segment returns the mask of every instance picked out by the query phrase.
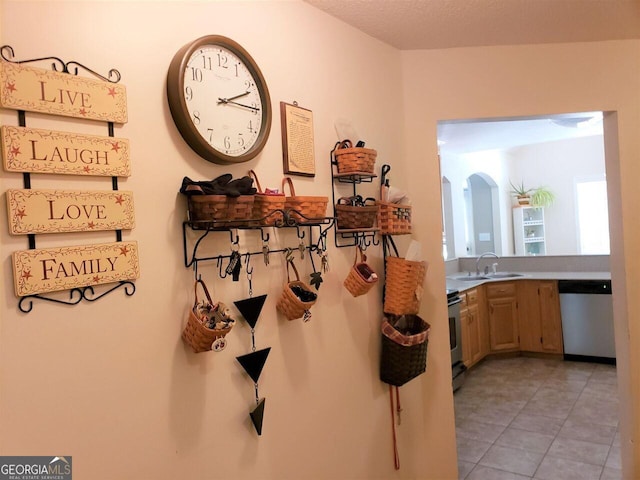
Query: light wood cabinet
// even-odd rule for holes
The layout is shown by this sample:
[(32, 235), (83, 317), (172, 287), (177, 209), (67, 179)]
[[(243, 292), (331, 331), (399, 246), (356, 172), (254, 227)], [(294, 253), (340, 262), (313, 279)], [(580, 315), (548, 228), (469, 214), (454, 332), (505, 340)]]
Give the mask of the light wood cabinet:
[(518, 306), (516, 284), (515, 282), (494, 282), (486, 285), (486, 291), (488, 311), (488, 317), (490, 348), (490, 352), (498, 352), (518, 350), (520, 346), (518, 330)]
[(470, 367), (485, 357), (489, 350), (488, 345), (488, 341), (486, 317), (484, 314), (484, 306), (482, 301), (484, 298), (482, 286), (463, 293), (463, 300), (461, 306), (461, 322), (463, 349), (463, 361), (466, 366)]
[(518, 283), (519, 318), (520, 336), (520, 347), (522, 351), (563, 354), (562, 329), (558, 290), (556, 281), (545, 281), (525, 280)]

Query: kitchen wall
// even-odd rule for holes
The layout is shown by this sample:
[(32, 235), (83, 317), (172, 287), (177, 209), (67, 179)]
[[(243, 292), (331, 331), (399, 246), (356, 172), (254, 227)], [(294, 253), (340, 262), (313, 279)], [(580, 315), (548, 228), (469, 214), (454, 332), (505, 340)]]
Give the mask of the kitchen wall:
[(455, 246), (459, 256), (467, 256), (464, 234), (464, 181), (471, 175), (478, 172), (488, 175), (498, 186), (500, 221), (501, 230), (495, 234), (502, 255), (514, 255), (512, 211), (514, 199), (510, 192), (510, 180), (517, 184), (523, 180), (526, 187), (547, 186), (556, 196), (556, 201), (552, 207), (545, 209), (546, 255), (574, 255), (579, 253), (575, 182), (604, 176), (605, 168), (603, 136), (590, 136), (534, 144), (505, 149), (475, 152), (459, 155), (441, 154), (441, 171), (452, 183), (452, 203), (458, 207), (454, 209)]
[[(424, 242), (426, 255), (433, 259), (442, 248), (439, 241), (440, 229), (440, 179), (433, 176), (438, 162), (436, 139), (436, 123), (441, 120), (540, 115), (584, 111), (605, 111), (604, 127), (610, 227), (612, 232), (611, 257), (620, 403), (624, 478), (637, 478), (640, 474), (638, 438), (640, 426), (637, 416), (640, 399), (638, 371), (640, 297), (628, 293), (640, 280), (639, 246), (640, 227), (635, 219), (640, 197), (637, 181), (640, 176), (640, 144), (637, 140), (637, 132), (640, 127), (640, 94), (638, 88), (640, 77), (640, 41), (613, 41), (576, 44), (516, 46), (449, 49), (436, 51), (402, 51), (405, 110), (405, 142), (407, 159), (411, 160), (412, 172), (409, 183), (419, 205), (432, 205), (433, 214), (421, 215), (416, 225), (415, 236)], [(428, 291), (444, 287), (445, 275), (443, 263), (433, 262), (430, 270)], [(442, 303), (429, 303), (428, 311), (445, 312)]]
[(605, 169), (604, 148), (604, 140), (602, 136), (592, 136), (530, 145), (511, 149), (506, 152), (513, 172), (511, 179), (524, 179), (525, 183), (532, 186), (546, 186), (557, 196), (554, 205), (545, 209), (545, 226), (546, 250), (548, 255), (572, 255), (579, 254), (579, 242), (575, 182), (604, 178)]
[[(128, 91), (129, 123), (116, 129), (116, 135), (131, 139), (134, 173), (120, 188), (135, 191), (137, 228), (124, 236), (140, 243), (141, 274), (134, 297), (116, 293), (96, 303), (67, 307), (37, 303), (30, 315), (19, 313), (12, 290), (9, 254), (26, 246), (26, 240), (0, 232), (3, 271), (0, 282), (4, 298), (0, 323), (0, 454), (72, 454), (77, 477), (94, 479), (255, 478), (275, 479), (402, 478), (456, 478), (455, 444), (441, 238), (440, 181), (436, 140), (437, 120), (609, 110), (605, 125), (614, 136), (605, 146), (619, 161), (607, 166), (613, 232), (612, 255), (625, 477), (637, 477), (639, 454), (630, 443), (640, 428), (636, 417), (640, 380), (630, 367), (638, 365), (638, 301), (626, 291), (640, 281), (639, 232), (635, 217), (640, 194), (633, 181), (640, 177), (638, 131), (640, 127), (640, 41), (399, 52), (297, 1), (217, 2), (43, 2), (3, 0), (0, 10), (2, 44), (12, 44), (19, 59), (51, 55), (85, 63), (101, 73), (118, 67)], [(390, 162), (392, 184), (409, 191), (414, 205), (414, 232), (429, 263), (421, 315), (432, 324), (427, 373), (402, 388), (403, 421), (399, 430), (400, 472), (393, 472), (388, 391), (377, 379), (381, 289), (366, 298), (352, 299), (341, 285), (353, 260), (351, 249), (330, 249), (331, 272), (326, 275), (311, 323), (289, 322), (275, 314), (274, 305), (284, 280), (282, 261), (274, 260), (268, 268), (255, 263), (254, 294), (269, 293), (256, 334), (258, 347), (273, 347), (260, 381), (260, 393), (267, 398), (263, 436), (258, 439), (247, 416), (253, 405), (253, 388), (233, 357), (250, 349), (250, 332), (242, 324), (233, 329), (226, 352), (193, 356), (178, 338), (192, 298), (193, 272), (183, 267), (181, 231), (186, 205), (177, 192), (182, 176), (207, 179), (228, 171), (239, 177), (250, 167), (258, 171), (263, 185), (277, 185), (282, 175), (279, 121), (276, 113), (271, 137), (260, 157), (243, 166), (223, 167), (206, 163), (187, 148), (172, 123), (164, 95), (166, 69), (175, 51), (187, 42), (211, 32), (229, 36), (247, 48), (261, 66), (270, 88), (273, 104), (295, 101), (314, 112), (317, 177), (312, 181), (296, 177), (297, 193), (330, 195), (329, 151), (337, 139), (332, 123), (338, 118), (351, 119), (361, 137), (379, 152), (379, 165)], [(246, 297), (248, 284), (217, 280), (213, 266), (202, 272), (220, 299), (234, 300)], [(104, 133), (101, 127), (28, 115), (29, 126)], [(102, 234), (87, 234), (38, 239), (38, 246), (102, 241)], [(33, 181), (33, 188), (78, 184), (77, 180), (43, 177)], [(1, 190), (21, 187), (22, 176), (2, 173)], [(2, 124), (16, 124), (15, 112), (1, 111)], [(376, 268), (381, 269), (380, 250), (368, 252)], [(110, 188), (99, 182), (81, 181), (96, 188)], [(279, 231), (278, 237), (286, 243), (291, 235)]]
[[(141, 275), (131, 298), (119, 290), (98, 301), (69, 307), (35, 300), (31, 314), (20, 313), (14, 293), (10, 253), (27, 248), (26, 238), (10, 236), (1, 228), (0, 401), (0, 455), (72, 455), (75, 477), (95, 480), (132, 479), (238, 479), (455, 478), (456, 468), (450, 369), (446, 316), (428, 318), (433, 327), (427, 374), (401, 388), (403, 421), (397, 432), (402, 470), (394, 473), (388, 387), (378, 377), (382, 287), (355, 299), (341, 286), (355, 258), (353, 248), (335, 249), (332, 231), (328, 237), (330, 270), (324, 277), (310, 323), (285, 320), (274, 308), (286, 278), (282, 255), (272, 255), (269, 268), (259, 258), (252, 260), (254, 295), (269, 294), (256, 330), (256, 348), (272, 347), (260, 380), (260, 395), (266, 398), (262, 437), (258, 437), (248, 416), (255, 405), (253, 384), (234, 358), (251, 350), (251, 332), (242, 320), (227, 337), (229, 346), (223, 352), (193, 355), (179, 337), (193, 298), (194, 272), (184, 266), (181, 230), (187, 204), (178, 191), (184, 176), (205, 181), (229, 171), (235, 178), (255, 169), (263, 187), (281, 187), (282, 159), (279, 101), (296, 102), (314, 112), (316, 178), (294, 177), (297, 195), (331, 195), (329, 153), (338, 138), (333, 124), (337, 119), (349, 119), (361, 139), (378, 151), (378, 166), (389, 162), (393, 185), (406, 190), (407, 169), (402, 141), (401, 64), (399, 52), (299, 1), (219, 2), (150, 2), (2, 1), (0, 42), (13, 46), (17, 60), (53, 55), (82, 63), (102, 74), (117, 67), (127, 90), (129, 121), (114, 133), (131, 141), (133, 175), (120, 181), (120, 189), (134, 191), (137, 227), (122, 237), (139, 242)], [(220, 166), (204, 161), (188, 148), (172, 122), (165, 96), (166, 71), (175, 52), (183, 45), (207, 34), (223, 34), (242, 44), (258, 62), (269, 86), (274, 112), (271, 135), (262, 155), (240, 166)], [(244, 270), (238, 283), (217, 278), (215, 261), (199, 266), (216, 299), (229, 303), (249, 296)], [(106, 125), (27, 114), (28, 126), (106, 135)], [(32, 175), (32, 188), (111, 188), (110, 180)], [(88, 233), (37, 236), (37, 247), (112, 242), (114, 234)], [(203, 254), (230, 253), (229, 235), (221, 234), (205, 242)], [(271, 247), (299, 245), (294, 231), (271, 232)], [(22, 174), (1, 173), (0, 189), (22, 188)], [(242, 249), (262, 249), (258, 232), (242, 234)], [(373, 267), (382, 271), (380, 246), (367, 251)], [(1, 110), (1, 124), (17, 125), (16, 112)], [(308, 258), (296, 262), (305, 279), (312, 272)], [(444, 301), (444, 291), (439, 285), (428, 296)], [(362, 185), (364, 194), (376, 194), (377, 185)], [(338, 186), (338, 194), (349, 195), (349, 186)]]

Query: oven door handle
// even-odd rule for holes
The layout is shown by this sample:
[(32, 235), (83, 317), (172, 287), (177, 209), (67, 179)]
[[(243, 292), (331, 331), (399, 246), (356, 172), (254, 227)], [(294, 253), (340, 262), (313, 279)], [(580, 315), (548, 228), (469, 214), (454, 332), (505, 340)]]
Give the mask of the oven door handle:
[(462, 299), (459, 297), (456, 298), (449, 301), (448, 302), (448, 307), (458, 304), (462, 302)]

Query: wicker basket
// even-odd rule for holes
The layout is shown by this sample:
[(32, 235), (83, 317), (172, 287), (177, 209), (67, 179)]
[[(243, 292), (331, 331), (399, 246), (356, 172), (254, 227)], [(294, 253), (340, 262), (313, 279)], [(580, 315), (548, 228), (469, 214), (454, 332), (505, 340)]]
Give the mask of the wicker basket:
[(391, 385), (400, 386), (426, 371), (427, 350), (430, 325), (416, 315), (404, 315), (400, 317), (386, 316), (381, 326), (382, 336), (380, 371), (380, 380)]
[(235, 222), (249, 220), (252, 216), (254, 199), (255, 195), (242, 195), (238, 197), (230, 197), (223, 195), (193, 195), (188, 197), (188, 209), (190, 221), (216, 221), (216, 223)]
[[(310, 309), (316, 302), (316, 300), (304, 302), (293, 292), (291, 287), (298, 287), (308, 292), (313, 293), (309, 285), (300, 280), (298, 272), (292, 261), (287, 261), (287, 283), (276, 305), (276, 309), (285, 315), (288, 320), (294, 320), (302, 317), (306, 322), (311, 318)], [(296, 280), (291, 281), (289, 275), (289, 265), (292, 266), (296, 276)]]
[[(350, 271), (343, 284), (346, 289), (351, 293), (353, 297), (357, 297), (369, 292), (373, 286), (377, 284), (378, 278), (370, 267), (366, 262), (366, 256), (359, 247), (357, 248), (354, 263)], [(360, 262), (358, 262), (358, 251), (360, 255)]]
[(258, 224), (265, 225), (273, 225), (277, 222), (282, 221), (283, 217), (282, 212), (276, 212), (276, 210), (284, 210), (285, 206), (285, 197), (284, 193), (272, 194), (265, 194), (262, 189), (256, 173), (251, 169), (248, 174), (253, 177), (258, 191), (255, 196), (252, 213), (252, 218), (259, 220)]
[(386, 261), (386, 270), (384, 308), (383, 309), (385, 313), (398, 315), (409, 314), (417, 314), (419, 310), (421, 297), (423, 292), (423, 283), (427, 268), (426, 262), (421, 262), (409, 261), (405, 259), (391, 256), (387, 256)]
[(377, 154), (376, 150), (359, 147), (352, 147), (351, 140), (343, 140), (338, 146), (334, 153), (338, 171), (338, 173), (373, 173)]
[(355, 206), (344, 202), (348, 202), (348, 199), (341, 198), (335, 206), (337, 221), (337, 227), (340, 229), (356, 229), (371, 228), (374, 224), (378, 214), (379, 207), (377, 204), (373, 205)]
[(291, 210), (290, 217), (300, 224), (312, 224), (324, 219), (328, 202), (328, 197), (320, 196), (296, 196), (292, 180), (288, 177), (284, 177), (282, 181), (282, 192), (287, 184), (292, 195), (285, 198), (285, 210)]
[(411, 206), (378, 201), (377, 203), (379, 207), (377, 220), (381, 235), (411, 234)]
[[(232, 326), (222, 329), (212, 329), (207, 327), (195, 312), (198, 303), (197, 288), (198, 284), (201, 284), (210, 305), (214, 305), (212, 301), (207, 288), (202, 280), (197, 280), (195, 286), (195, 299), (194, 306), (190, 309), (185, 327), (182, 333), (182, 340), (192, 348), (195, 353), (199, 353), (212, 350), (212, 346), (217, 339), (225, 337), (231, 330)], [(217, 343), (218, 347), (216, 350), (223, 350), (225, 343)]]

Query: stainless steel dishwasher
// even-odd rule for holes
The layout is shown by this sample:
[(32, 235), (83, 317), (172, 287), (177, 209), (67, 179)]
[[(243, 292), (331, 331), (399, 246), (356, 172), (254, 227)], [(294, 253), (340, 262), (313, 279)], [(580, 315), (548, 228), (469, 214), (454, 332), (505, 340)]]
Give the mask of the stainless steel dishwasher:
[(564, 351), (564, 359), (570, 360), (593, 361), (603, 363), (615, 363), (615, 350), (613, 316), (613, 312), (610, 280), (559, 280), (558, 285), (562, 322)]

